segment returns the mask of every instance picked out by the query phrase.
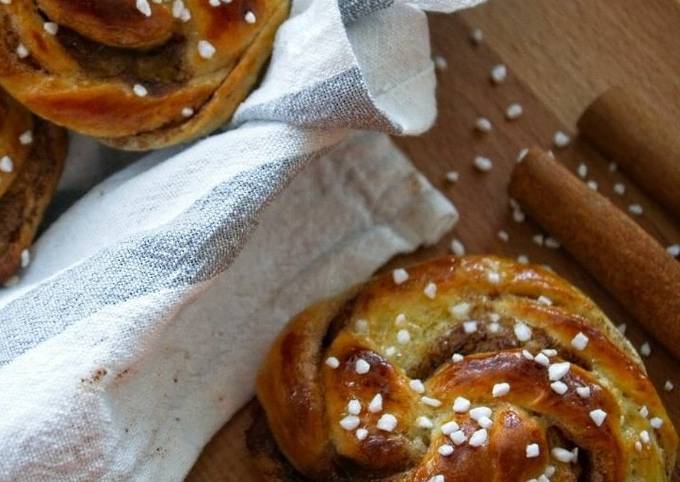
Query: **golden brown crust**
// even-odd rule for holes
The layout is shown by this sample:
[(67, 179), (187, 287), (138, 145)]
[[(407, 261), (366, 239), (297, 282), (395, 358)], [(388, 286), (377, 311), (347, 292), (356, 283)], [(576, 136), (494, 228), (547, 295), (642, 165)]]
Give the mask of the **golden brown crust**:
[(12, 168), (10, 172), (4, 171), (0, 171), (0, 198), (5, 194), (15, 179), (17, 174), (21, 169), (31, 150), (31, 145), (23, 145), (20, 141), (20, 137), (24, 132), (32, 130), (34, 126), (34, 119), (30, 112), (20, 107), (18, 103), (12, 99), (0, 90), (0, 158), (7, 156), (12, 160)]
[[(0, 157), (8, 156), (12, 163), (12, 173), (0, 172), (0, 284), (11, 278), (20, 267), (22, 252), (30, 247), (45, 210), (53, 195), (62, 172), (66, 153), (67, 137), (64, 130), (39, 119), (34, 119), (32, 115), (0, 91)], [(19, 136), (28, 131), (32, 132), (32, 142), (23, 144), (19, 141)]]
[[(206, 0), (183, 0), (191, 18), (178, 18), (177, 2), (149, 3), (151, 14), (147, 16), (137, 9), (136, 1), (36, 0), (11, 3), (0, 10), (0, 83), (15, 97), (40, 116), (77, 131), (103, 139), (115, 147), (136, 150), (155, 148), (190, 140), (210, 132), (228, 120), (253, 85), (270, 53), (276, 30), (287, 16), (289, 0), (237, 0), (214, 7)], [(57, 35), (49, 34), (43, 27), (45, 18), (60, 25)], [(215, 49), (211, 57), (202, 56), (199, 52), (200, 42), (207, 42)], [(142, 85), (148, 94), (142, 96), (135, 94), (134, 85)], [(18, 45), (23, 45), (29, 54), (23, 57), (17, 53)]]
[[(324, 418), (323, 395), (319, 382), (318, 363), (311, 365), (307, 361), (314, 360), (319, 361), (321, 347), (318, 341), (322, 339), (332, 321), (334, 315), (344, 300), (340, 298), (312, 306), (289, 324), (279, 338), (279, 350), (271, 352), (261, 377), (258, 381), (258, 389), (262, 395), (273, 402), (271, 408), (271, 424), (280, 446), (297, 466), (321, 475), (327, 475), (331, 455)], [(298, 420), (296, 424), (289, 425), (288, 420)]]
[(154, 3), (149, 4), (152, 14), (147, 18), (137, 10), (135, 0), (37, 0), (38, 7), (50, 20), (60, 25), (67, 27), (96, 42), (115, 47), (128, 48), (147, 48), (161, 44), (169, 39), (173, 33), (174, 23), (171, 13), (168, 9)]
[[(336, 299), (320, 303), (294, 318), (276, 341), (260, 373), (256, 391), (279, 449), (300, 475), (310, 480), (346, 480), (427, 481), (440, 474), (446, 482), (469, 480), (523, 482), (554, 470), (552, 481), (598, 480), (613, 481), (667, 480), (675, 459), (678, 438), (657, 394), (633, 348), (591, 301), (567, 282), (543, 268), (492, 257), (446, 258), (411, 267), (406, 282), (397, 285), (391, 275), (380, 276)], [(257, 456), (267, 460), (267, 480), (292, 480), (289, 469), (272, 450), (260, 451), (251, 443)], [(492, 411), (491, 422), (472, 418), (468, 410), (458, 413), (452, 408), (457, 397), (467, 398), (473, 407), (486, 407)], [(557, 380), (549, 380), (550, 370), (535, 359), (545, 348), (550, 365), (569, 362), (569, 370)], [(467, 440), (458, 446), (440, 427), (449, 421), (455, 421)], [(552, 452), (556, 447), (579, 452), (573, 463), (560, 462)], [(392, 432), (381, 429), (379, 420), (389, 413), (397, 422)], [(349, 415), (349, 400), (360, 403), (359, 419), (340, 421)], [(472, 435), (484, 426), (487, 439), (479, 446), (471, 445)], [(578, 333), (587, 336), (586, 348), (573, 347), (572, 341)], [(494, 385), (507, 383), (510, 391), (497, 397), (493, 395)], [(526, 450), (528, 444), (539, 444), (539, 455), (527, 459)], [(455, 447), (450, 455), (440, 455), (439, 448), (444, 444)], [(382, 398), (382, 408), (368, 406), (378, 393)], [(423, 292), (433, 282), (437, 293), (432, 299)], [(356, 371), (359, 359), (369, 365), (366, 374)], [(432, 429), (417, 422), (423, 416), (432, 423)], [(663, 424), (655, 429), (649, 421), (656, 416)], [(598, 426), (595, 421), (600, 410), (607, 414)], [(338, 360), (337, 368), (325, 363), (330, 356)], [(464, 355), (462, 361), (450, 359), (455, 352)], [(366, 430), (365, 438), (357, 438), (357, 428)], [(639, 413), (642, 406), (647, 406), (648, 418)], [(524, 336), (525, 327), (532, 329), (529, 337)], [(567, 393), (558, 393), (562, 382)]]

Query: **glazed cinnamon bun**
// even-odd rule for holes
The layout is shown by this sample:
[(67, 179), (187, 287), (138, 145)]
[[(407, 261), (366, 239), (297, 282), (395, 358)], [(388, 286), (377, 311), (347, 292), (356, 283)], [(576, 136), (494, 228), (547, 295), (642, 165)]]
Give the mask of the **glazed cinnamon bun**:
[(249, 446), (266, 481), (319, 480), (452, 482), (459, 481), (669, 481), (677, 447), (677, 435), (637, 353), (592, 301), (564, 280), (543, 267), (519, 264), (498, 257), (447, 257), (375, 278), (337, 298), (320, 302), (294, 318), (275, 341), (257, 380), (257, 397), (265, 413), (249, 431)]
[(263, 65), (270, 55), (275, 32), (288, 13), (288, 0), (14, 0), (0, 3), (0, 84), (13, 96), (35, 113), (57, 124), (98, 138), (115, 147), (134, 150), (151, 149), (187, 141), (210, 132), (224, 123), (253, 86)]

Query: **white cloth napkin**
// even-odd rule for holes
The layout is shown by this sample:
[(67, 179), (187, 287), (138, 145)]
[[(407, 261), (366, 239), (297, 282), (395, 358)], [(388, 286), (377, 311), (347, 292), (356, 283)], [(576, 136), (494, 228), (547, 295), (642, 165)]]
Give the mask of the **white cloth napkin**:
[[(391, 256), (437, 240), (458, 219), (455, 209), (399, 153), (384, 134), (358, 132), (359, 128), (403, 134), (422, 133), (435, 119), (434, 78), (423, 7), (449, 11), (478, 1), (432, 0), (426, 3), (359, 0), (303, 0), (295, 2), (289, 19), (278, 32), (271, 65), (261, 85), (239, 109), (229, 130), (189, 145), (157, 152), (135, 161), (90, 190), (41, 236), (33, 251), (33, 261), (17, 285), (0, 293), (0, 481), (182, 480), (207, 440), (252, 394), (255, 373), (271, 341), (288, 318), (312, 302), (366, 278)], [(126, 159), (78, 137), (73, 141), (65, 189), (88, 187), (96, 176), (82, 176), (84, 163), (100, 157), (112, 164)]]

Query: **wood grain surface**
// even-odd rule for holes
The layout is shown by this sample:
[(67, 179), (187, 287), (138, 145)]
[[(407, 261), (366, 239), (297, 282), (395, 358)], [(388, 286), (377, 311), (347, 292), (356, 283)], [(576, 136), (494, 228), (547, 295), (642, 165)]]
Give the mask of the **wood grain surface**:
[[(680, 19), (680, 3), (674, 0), (569, 0), (495, 0), (477, 9), (452, 16), (432, 15), (433, 53), (447, 59), (448, 68), (439, 72), (438, 100), (440, 112), (436, 126), (423, 137), (395, 139), (427, 177), (454, 202), (462, 216), (454, 231), (437, 245), (390, 261), (384, 270), (449, 252), (451, 238), (462, 240), (468, 253), (493, 253), (514, 257), (525, 254), (533, 262), (547, 264), (591, 296), (616, 324), (626, 323), (628, 335), (636, 347), (649, 340), (653, 354), (644, 360), (676, 427), (680, 427), (680, 366), (564, 251), (537, 246), (531, 238), (541, 231), (530, 219), (523, 223), (514, 223), (508, 205), (507, 184), (519, 150), (532, 144), (550, 148), (555, 130), (573, 131), (577, 118), (588, 103), (609, 86), (631, 84), (644, 91), (648, 100), (680, 119), (680, 35), (676, 34)], [(610, 172), (607, 161), (577, 139), (568, 148), (554, 151), (558, 158), (573, 171), (583, 161), (589, 168), (587, 179), (597, 181), (599, 190), (624, 210), (633, 201), (644, 205), (644, 215), (635, 219), (663, 245), (680, 242), (680, 228), (620, 172)], [(243, 433), (251, 421), (251, 409), (245, 406), (209, 443), (186, 480), (191, 482), (258, 481), (258, 477), (245, 448)], [(490, 68), (501, 61), (509, 66), (508, 80), (499, 86), (489, 81)], [(475, 154), (491, 158), (495, 167), (488, 173), (480, 173), (471, 165)], [(504, 111), (512, 101), (522, 104), (525, 113), (515, 121), (505, 121)], [(494, 125), (493, 131), (484, 135), (472, 129), (477, 116), (487, 116)], [(476, 47), (468, 40), (471, 27), (481, 27), (486, 40)], [(455, 185), (444, 180), (446, 171), (457, 170), (461, 178)], [(624, 197), (613, 194), (613, 183), (624, 182), (628, 188)], [(662, 391), (665, 380), (672, 380), (677, 388), (671, 392)], [(509, 242), (501, 241), (496, 233), (503, 228), (510, 236)], [(673, 481), (680, 482), (680, 470), (677, 466)]]
[(673, 118), (680, 119), (680, 60), (679, 49), (680, 2), (676, 0), (488, 0), (487, 4), (461, 13), (467, 24), (482, 28), (487, 42), (513, 69), (516, 75), (527, 84), (539, 99), (565, 125), (572, 127), (587, 104), (609, 87), (616, 85), (631, 85), (642, 91), (647, 99), (668, 111)]

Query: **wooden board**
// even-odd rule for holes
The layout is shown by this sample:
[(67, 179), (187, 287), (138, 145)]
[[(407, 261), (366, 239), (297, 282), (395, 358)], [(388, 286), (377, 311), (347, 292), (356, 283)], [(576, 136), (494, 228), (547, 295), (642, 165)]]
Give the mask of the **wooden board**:
[(461, 13), (467, 24), (482, 28), (487, 42), (514, 70), (552, 113), (569, 127), (574, 127), (584, 107), (607, 88), (616, 85), (630, 85), (640, 90), (651, 103), (665, 109), (676, 119), (680, 119), (680, 55), (678, 51), (680, 44), (680, 0), (488, 0), (487, 4)]
[[(572, 131), (560, 123), (560, 119), (573, 126), (579, 113), (596, 94), (610, 84), (610, 79), (598, 78), (599, 72), (570, 71), (555, 59), (544, 58), (543, 49), (553, 52), (562, 45), (571, 52), (571, 66), (577, 65), (586, 46), (578, 43), (577, 34), (581, 30), (576, 18), (566, 17), (572, 25), (563, 25), (554, 0), (502, 0), (463, 15), (432, 17), (433, 51), (448, 60), (449, 68), (440, 72), (438, 93), (440, 113), (436, 126), (423, 137), (397, 139), (398, 143), (435, 185), (454, 201), (461, 214), (461, 220), (452, 233), (435, 246), (392, 260), (383, 270), (446, 253), (453, 237), (460, 239), (469, 253), (494, 253), (515, 257), (524, 253), (532, 262), (545, 263), (589, 294), (616, 323), (627, 323), (627, 333), (637, 347), (648, 338), (644, 332), (566, 252), (537, 246), (531, 239), (540, 230), (530, 221), (519, 224), (512, 220), (508, 206), (507, 185), (519, 149), (535, 144), (550, 148), (553, 133), (558, 129)], [(630, 202), (640, 202), (646, 210), (639, 222), (665, 245), (680, 241), (680, 230), (668, 220), (654, 203), (645, 198), (621, 173), (609, 173), (608, 162), (577, 140), (571, 147), (556, 152), (558, 158), (573, 170), (582, 161), (589, 165), (589, 179), (597, 180), (600, 190), (625, 209)], [(211, 441), (187, 478), (190, 482), (258, 481), (256, 469), (252, 466), (244, 443), (243, 432), (250, 423), (251, 411), (246, 406)], [(671, 393), (660, 391), (675, 425), (680, 428), (680, 378), (677, 373), (680, 366), (656, 343), (652, 341), (653, 355), (645, 360), (651, 377), (658, 388), (669, 378), (679, 387)], [(516, 39), (525, 20), (541, 24), (546, 18), (572, 32), (572, 43), (542, 36), (542, 26), (529, 38)], [(502, 52), (510, 72), (507, 82), (497, 86), (489, 82), (489, 69), (501, 61), (497, 52)], [(472, 166), (472, 160), (478, 153), (493, 159), (494, 167), (490, 173), (478, 173)], [(474, 47), (469, 41), (470, 25), (483, 25), (488, 42)], [(504, 119), (504, 109), (512, 102), (519, 102), (524, 108), (523, 117), (511, 122)], [(475, 132), (472, 127), (479, 115), (487, 117), (494, 123), (494, 131), (486, 135)], [(623, 198), (612, 194), (612, 184), (624, 181), (629, 189)], [(454, 169), (461, 174), (457, 184), (447, 183), (443, 174)], [(570, 0), (570, 11), (581, 12), (587, 0)], [(668, 80), (665, 87), (677, 81), (680, 65), (663, 64), (677, 74)], [(672, 6), (680, 13), (680, 6), (672, 1), (653, 0), (650, 4)], [(627, 79), (633, 82), (645, 75), (631, 68)], [(501, 228), (509, 233), (510, 242), (503, 242), (496, 235)], [(535, 69), (532, 62), (545, 62), (545, 67)], [(680, 36), (676, 36), (675, 51), (680, 48)], [(592, 56), (614, 54), (610, 49)], [(555, 96), (556, 84), (565, 90)], [(510, 20), (500, 17), (511, 12), (514, 16)], [(651, 61), (638, 54), (637, 62)], [(680, 481), (680, 473), (677, 467), (674, 480)], [(622, 24), (613, 23), (610, 28), (623, 28)], [(569, 90), (572, 77), (575, 90)], [(607, 10), (602, 2), (597, 8)], [(658, 92), (669, 92), (660, 87)]]

